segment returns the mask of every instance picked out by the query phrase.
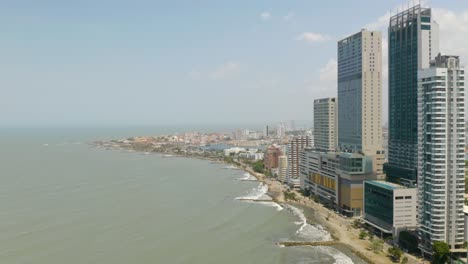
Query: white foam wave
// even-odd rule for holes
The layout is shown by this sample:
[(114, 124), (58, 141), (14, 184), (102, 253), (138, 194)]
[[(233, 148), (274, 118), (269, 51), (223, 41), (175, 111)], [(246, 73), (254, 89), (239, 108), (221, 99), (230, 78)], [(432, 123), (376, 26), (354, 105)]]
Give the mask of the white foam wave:
[(259, 185), (253, 189), (245, 196), (238, 197), (235, 199), (240, 200), (271, 200), (272, 198), (265, 194), (268, 192), (268, 186), (262, 183), (259, 183)]
[(293, 206), (289, 205), (285, 205), (285, 208), (291, 212), (301, 220), (294, 223), (301, 226), (296, 232), (296, 236), (297, 235), (301, 237), (313, 241), (331, 241), (332, 239), (330, 234), (323, 226), (319, 225), (313, 225), (309, 224), (303, 210)]
[(273, 202), (256, 202), (256, 203), (272, 207), (275, 207), (276, 209), (276, 211), (282, 211), (283, 209), (283, 208), (280, 204)]
[(237, 180), (242, 181), (256, 181), (257, 179), (249, 173), (245, 173), (243, 176), (243, 177), (237, 179)]
[(240, 169), (232, 165), (230, 165), (225, 167), (223, 168), (225, 169), (236, 170)]
[(337, 249), (333, 248), (334, 247), (320, 246), (313, 247), (325, 254), (332, 256), (334, 260), (334, 264), (352, 264), (354, 263), (351, 258), (346, 255)]

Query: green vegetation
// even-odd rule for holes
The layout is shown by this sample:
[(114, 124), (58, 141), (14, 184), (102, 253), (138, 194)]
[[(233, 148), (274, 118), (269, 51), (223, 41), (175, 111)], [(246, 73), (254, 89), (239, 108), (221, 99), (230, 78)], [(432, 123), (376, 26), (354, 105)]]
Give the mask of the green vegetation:
[(400, 262), (401, 257), (403, 254), (402, 250), (396, 247), (392, 247), (388, 249), (388, 256), (395, 262)]
[(362, 231), (359, 233), (359, 239), (361, 239), (361, 240), (366, 238), (367, 234), (368, 233), (364, 230), (360, 230)]
[(301, 189), (300, 192), (303, 196), (308, 197), (310, 196), (310, 190), (306, 188), (307, 189)]
[(361, 226), (361, 221), (360, 223), (359, 219), (355, 219), (353, 222), (352, 226), (355, 228), (360, 228)]
[(311, 196), (311, 197), (315, 203), (319, 203), (319, 199), (318, 196), (314, 195)]
[(264, 175), (265, 173), (266, 177), (272, 178), (273, 176), (274, 175), (270, 172), (272, 171), (266, 170), (265, 169)]
[(433, 244), (432, 248), (433, 250), (433, 258), (431, 263), (438, 264), (442, 264), (447, 263), (448, 260), (450, 255), (450, 248), (448, 244), (444, 242), (440, 241), (435, 241)]
[(285, 191), (283, 192), (284, 194), (285, 200), (290, 200), (295, 201), (297, 200), (296, 195), (294, 192)]
[(408, 251), (408, 253), (415, 253), (419, 252), (418, 245), (418, 240), (416, 236), (411, 233), (407, 231), (401, 231), (399, 235), (398, 243), (400, 246)]
[(263, 160), (259, 160), (255, 162), (252, 165), (253, 170), (258, 173), (263, 173), (265, 172)]
[(404, 256), (401, 262), (401, 264), (407, 264), (408, 262), (408, 257), (405, 256), (405, 258)]
[(377, 254), (383, 250), (383, 247), (384, 241), (380, 239), (376, 239), (371, 242), (371, 248), (373, 252)]

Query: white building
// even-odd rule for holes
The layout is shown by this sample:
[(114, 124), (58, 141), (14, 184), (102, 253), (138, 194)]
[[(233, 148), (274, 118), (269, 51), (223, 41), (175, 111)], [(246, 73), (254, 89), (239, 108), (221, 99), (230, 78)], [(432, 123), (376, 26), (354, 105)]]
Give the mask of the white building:
[(229, 156), (234, 154), (236, 155), (240, 153), (240, 152), (244, 152), (247, 151), (243, 148), (235, 147), (234, 148), (224, 149), (224, 154), (225, 156)]
[(333, 151), (336, 149), (338, 142), (338, 136), (337, 101), (335, 97), (319, 99), (314, 100), (314, 130), (313, 134), (314, 138), (314, 147), (319, 150), (324, 151)]
[(458, 56), (443, 56), (439, 55), (431, 63), (430, 68), (419, 70), (418, 75), (419, 84), (418, 89), (418, 175), (419, 215), (419, 232), (421, 240), (420, 249), (429, 254), (433, 241), (443, 241), (450, 245), (452, 251), (461, 250), (465, 240), (464, 233), (464, 192), (465, 188), (464, 181), (465, 172), (464, 155), (465, 143), (464, 70), (461, 66)]
[(310, 148), (312, 145), (311, 138), (308, 136), (298, 136), (291, 139), (287, 146), (286, 152), (288, 163), (287, 172), (287, 176), (286, 176), (288, 184), (296, 188), (300, 188), (299, 170), (300, 156), (300, 152), (306, 148)]
[(277, 137), (280, 139), (284, 138), (286, 136), (285, 132), (286, 132), (285, 126), (283, 122), (282, 122), (278, 125), (277, 130)]
[(281, 155), (280, 157), (279, 155), (278, 172), (278, 180), (284, 183), (286, 181), (287, 173), (287, 167), (288, 163), (287, 162), (288, 160), (286, 155)]

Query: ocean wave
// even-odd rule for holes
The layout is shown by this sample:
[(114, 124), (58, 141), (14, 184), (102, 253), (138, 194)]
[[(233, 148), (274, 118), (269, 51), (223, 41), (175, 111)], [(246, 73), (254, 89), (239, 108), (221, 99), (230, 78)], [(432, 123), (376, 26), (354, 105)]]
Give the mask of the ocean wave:
[(225, 169), (234, 170), (238, 170), (240, 169), (232, 165), (230, 165), (225, 167), (223, 168)]
[(276, 211), (282, 211), (283, 209), (283, 207), (279, 204), (275, 202), (267, 202), (261, 201), (263, 202), (256, 202), (256, 203), (272, 207), (276, 208)]
[(316, 246), (315, 249), (320, 251), (322, 253), (332, 256), (335, 262), (333, 263), (336, 264), (352, 264), (354, 263), (351, 258), (346, 255), (337, 249), (333, 248), (334, 247), (320, 246)]
[(237, 180), (242, 181), (257, 181), (257, 179), (249, 173), (245, 173), (243, 176), (243, 177), (237, 179)]
[(252, 189), (246, 196), (236, 197), (237, 200), (271, 200), (272, 198), (265, 194), (268, 192), (268, 186), (262, 183), (259, 183), (259, 185)]
[(285, 208), (291, 212), (296, 216), (299, 217), (299, 221), (295, 222), (295, 224), (300, 225), (300, 228), (296, 231), (296, 235), (300, 237), (305, 238), (311, 241), (331, 241), (332, 239), (330, 234), (323, 226), (319, 225), (314, 225), (307, 223), (307, 219), (305, 215), (303, 210), (293, 206), (289, 205), (285, 205)]
[(275, 202), (273, 202), (271, 197), (266, 194), (268, 192), (268, 188), (267, 184), (259, 183), (259, 185), (254, 188), (245, 196), (236, 197), (235, 199), (238, 200), (242, 200), (246, 202), (254, 203), (263, 205), (276, 208), (276, 211), (280, 211), (284, 208), (279, 204)]

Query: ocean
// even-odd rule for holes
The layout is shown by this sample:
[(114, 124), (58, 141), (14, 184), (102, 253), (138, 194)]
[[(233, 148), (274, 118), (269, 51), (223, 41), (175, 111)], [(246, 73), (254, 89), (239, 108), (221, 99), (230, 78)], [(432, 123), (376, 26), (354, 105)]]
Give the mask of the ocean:
[(343, 246), (333, 247), (281, 247), (275, 244), (281, 241), (322, 241), (330, 239), (330, 234), (319, 225), (310, 224), (305, 221), (306, 215), (313, 218), (313, 211), (288, 205), (281, 206), (272, 202), (256, 203), (238, 200), (242, 198), (266, 198), (266, 188), (243, 171), (209, 161), (124, 151), (100, 149), (87, 144), (93, 140), (118, 138), (163, 133), (155, 128), (136, 129), (128, 128), (101, 128), (31, 129), (0, 129), (0, 136), (0, 263), (13, 264), (72, 264), (97, 263), (102, 264), (157, 263), (192, 264), (223, 263), (230, 264), (253, 263), (257, 264), (314, 263), (364, 263)]

